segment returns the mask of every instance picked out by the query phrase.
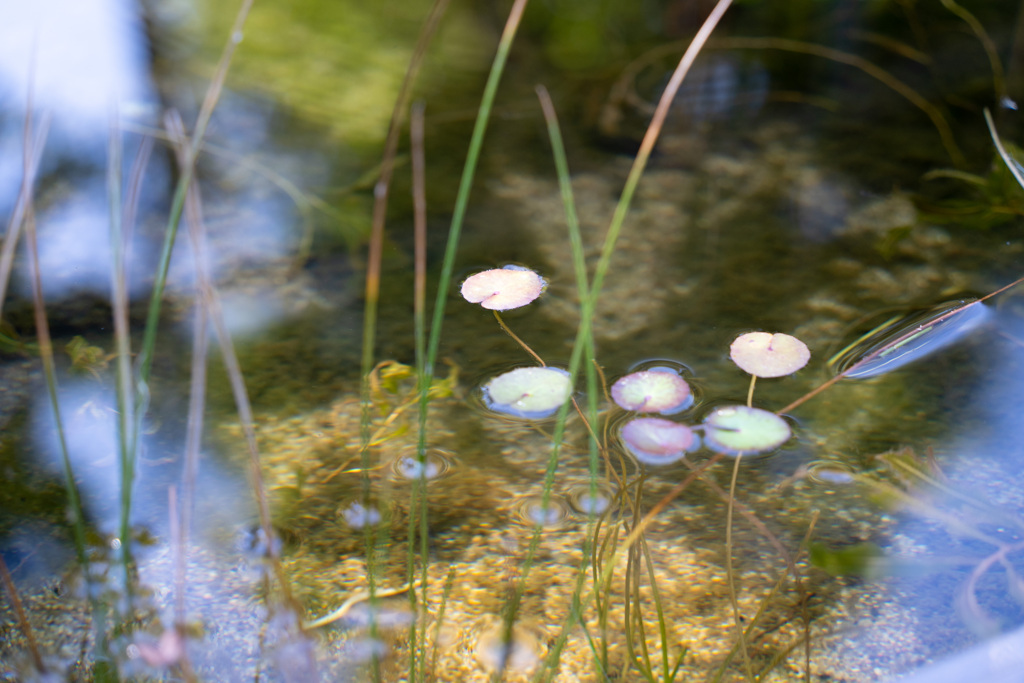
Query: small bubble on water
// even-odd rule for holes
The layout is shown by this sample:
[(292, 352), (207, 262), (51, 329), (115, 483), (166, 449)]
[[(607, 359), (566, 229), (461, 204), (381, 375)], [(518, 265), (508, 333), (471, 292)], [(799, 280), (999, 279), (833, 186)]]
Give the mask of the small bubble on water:
[(538, 525), (546, 527), (555, 527), (560, 526), (566, 522), (570, 515), (570, 509), (565, 500), (552, 494), (545, 503), (542, 496), (532, 496), (522, 499), (516, 506), (516, 511), (521, 521), (531, 525)]
[(415, 455), (408, 455), (400, 457), (393, 461), (392, 468), (394, 475), (401, 480), (411, 481), (421, 479), (428, 481), (433, 481), (441, 478), (447, 474), (451, 466), (451, 461), (440, 452), (434, 450), (425, 454), (425, 459), (421, 462)]
[(368, 525), (374, 525), (379, 523), (382, 518), (380, 512), (376, 509), (372, 507), (367, 507), (358, 502), (354, 502), (342, 509), (341, 513), (347, 524), (354, 529), (360, 529)]
[(569, 502), (572, 508), (584, 516), (601, 515), (614, 505), (615, 493), (607, 487), (601, 486), (592, 487), (585, 484), (573, 488), (569, 493)]

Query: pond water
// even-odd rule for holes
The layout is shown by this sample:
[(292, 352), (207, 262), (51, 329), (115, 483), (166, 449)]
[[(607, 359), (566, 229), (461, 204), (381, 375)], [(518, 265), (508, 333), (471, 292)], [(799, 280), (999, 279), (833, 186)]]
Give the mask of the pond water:
[[(140, 187), (124, 278), (132, 353), (138, 356), (177, 172), (162, 111), (177, 107), (191, 127), (237, 6), (48, 0), (0, 28), (1, 208), (13, 215), (22, 183), (25, 98), (31, 82), (35, 131), (49, 130), (33, 194), (41, 277), (56, 358), (58, 424), (40, 359), (29, 252), (18, 246), (3, 308), (0, 396), (0, 556), (11, 577), (0, 603), (0, 680), (45, 680), (646, 681), (676, 680), (879, 681), (918, 672), (926, 680), (957, 680), (930, 667), (992, 644), (1010, 657), (975, 666), (1010, 666), (1024, 618), (1024, 498), (1020, 415), (1024, 370), (1024, 306), (1019, 288), (1001, 292), (929, 355), (837, 383), (795, 407), (787, 407), (834, 376), (829, 359), (882, 321), (927, 321), (920, 311), (986, 295), (1022, 276), (1024, 194), (996, 156), (981, 110), (990, 107), (1005, 144), (1021, 129), (1014, 98), (1024, 98), (1011, 2), (991, 2), (967, 15), (958, 5), (787, 3), (785, 11), (747, 4), (732, 7), (683, 86), (623, 225), (594, 316), (595, 359), (606, 387), (635, 369), (668, 368), (689, 382), (694, 400), (664, 419), (693, 426), (718, 407), (746, 403), (751, 379), (729, 359), (730, 343), (745, 331), (785, 332), (808, 344), (811, 362), (790, 376), (757, 380), (752, 404), (783, 415), (794, 436), (772, 452), (733, 459), (696, 446), (666, 466), (637, 464), (618, 435), (631, 416), (598, 391), (596, 422), (570, 410), (557, 460), (551, 460), (556, 420), (508, 417), (489, 410), (481, 388), (499, 374), (537, 363), (486, 310), (459, 297), (459, 284), (473, 273), (510, 264), (535, 270), (548, 281), (542, 297), (501, 320), (550, 367), (568, 367), (580, 314), (571, 243), (535, 85), (546, 84), (562, 120), (585, 255), (591, 274), (643, 132), (671, 70), (713, 3), (539, 3), (528, 8), (495, 104), (454, 265), (420, 463), (413, 316), (414, 264), (409, 144), (403, 137), (390, 196), (372, 381), (362, 404), (360, 368), (367, 244), (375, 180), (391, 110), (428, 8), (427, 3), (256, 2), (196, 167), (209, 269), (250, 401), (261, 477), (255, 478), (219, 336), (195, 312), (200, 275), (184, 223), (171, 257), (131, 498), (131, 543), (124, 540), (117, 365), (106, 174), (112, 110), (122, 142), (125, 192), (144, 135), (157, 137)], [(506, 8), (450, 7), (414, 89), (426, 110), (428, 300), (433, 301), (469, 134)], [(80, 566), (59, 435), (63, 434), (83, 514), (88, 572)], [(204, 421), (189, 443), (190, 405), (205, 399)], [(267, 500), (272, 540), (261, 524), (261, 497)], [(194, 361), (209, 342), (208, 378)], [(583, 410), (588, 400), (581, 375), (574, 395)]]

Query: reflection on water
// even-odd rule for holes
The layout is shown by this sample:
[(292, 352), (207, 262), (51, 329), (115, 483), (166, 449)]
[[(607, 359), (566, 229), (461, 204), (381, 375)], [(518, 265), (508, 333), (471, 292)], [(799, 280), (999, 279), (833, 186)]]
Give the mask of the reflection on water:
[(980, 301), (958, 300), (949, 302), (916, 313), (891, 315), (878, 325), (867, 323), (860, 326), (871, 329), (837, 352), (828, 362), (835, 373), (849, 379), (867, 378), (890, 372), (910, 363), (924, 359), (959, 340), (978, 326), (989, 316), (989, 308)]
[[(146, 53), (148, 48), (144, 28), (135, 6), (122, 0), (41, 0), (6, 6), (0, 36), (0, 85), (5, 101), (5, 108), (13, 112), (24, 112), (30, 87), (35, 109), (54, 112), (55, 137), (70, 148), (103, 149), (112, 105), (124, 111), (143, 109), (152, 96)], [(9, 118), (5, 123), (17, 130), (16, 118)], [(17, 184), (4, 183), (4, 195)]]
[[(556, 393), (600, 406), (594, 424), (572, 413), (558, 461), (550, 462), (554, 420), (509, 419), (480, 408), (479, 379), (534, 362), (486, 314), (452, 294), (440, 354), (451, 370), (432, 385), (424, 462), (417, 461), (416, 377), (411, 350), (411, 259), (402, 210), (395, 211), (385, 266), (378, 357), (364, 412), (356, 376), (359, 300), (349, 273), (361, 265), (340, 247), (365, 225), (369, 197), (358, 182), (362, 161), (346, 152), (375, 145), (412, 41), (395, 50), (382, 36), (402, 36), (420, 17), (387, 23), (369, 5), (350, 17), (318, 15), (346, 8), (305, 7), (317, 20), (270, 1), (241, 46), (253, 51), (215, 114), (199, 167), (211, 265), (253, 403), (273, 538), (259, 524), (244, 439), (216, 361), (194, 499), (183, 503), (182, 456), (188, 401), (194, 267), (186, 239), (178, 243), (133, 492), (133, 539), (117, 539), (121, 497), (113, 359), (101, 351), (89, 374), (72, 376), (64, 337), (111, 349), (108, 308), (81, 295), (106, 298), (110, 280), (105, 149), (115, 95), (130, 165), (140, 134), (159, 128), (141, 26), (124, 4), (53, 2), (37, 44), (35, 109), (53, 111), (53, 131), (42, 165), (36, 209), (44, 282), (56, 331), (64, 433), (89, 527), (89, 582), (74, 567), (54, 422), (34, 355), (31, 313), (23, 285), (5, 305), (0, 465), (0, 547), (52, 670), (87, 679), (92, 652), (87, 594), (137, 622), (107, 644), (122, 677), (330, 680), (407, 680), (411, 669), (451, 681), (528, 680), (560, 656), (559, 680), (644, 680), (681, 656), (680, 678), (867, 681), (900, 674), (1024, 623), (1021, 592), (1024, 498), (1019, 486), (1024, 323), (1011, 303), (980, 319), (929, 317), (848, 350), (851, 364), (874, 353), (892, 363), (838, 384), (785, 416), (795, 435), (777, 453), (743, 460), (729, 507), (730, 474), (706, 445), (659, 469), (638, 465), (619, 441), (622, 413), (578, 385)], [(877, 309), (920, 307), (991, 289), (1015, 277), (1021, 248), (1014, 226), (982, 232), (924, 224), (910, 195), (891, 188), (919, 186), (921, 166), (949, 164), (928, 120), (836, 135), (833, 127), (857, 121), (857, 112), (831, 113), (809, 94), (825, 77), (779, 71), (771, 59), (719, 51), (700, 61), (626, 220), (598, 306), (596, 359), (608, 386), (631, 370), (670, 365), (684, 370), (703, 410), (745, 402), (749, 379), (728, 360), (729, 341), (750, 330), (785, 330), (811, 346), (812, 364), (790, 378), (757, 382), (754, 404), (774, 411), (826, 381), (826, 353), (858, 318)], [(548, 291), (508, 323), (551, 366), (567, 360), (579, 310), (562, 205), (535, 111), (503, 102), (487, 146), (458, 270), (524, 262), (548, 278)], [(0, 207), (13, 207), (20, 178), (20, 123), (33, 10), (19, 8), (0, 21), (0, 77), (4, 94)], [(570, 161), (587, 257), (596, 258), (629, 161), (581, 144), (583, 128), (572, 119)], [(131, 248), (132, 323), (140, 325), (173, 179), (168, 150), (158, 147), (145, 181)], [(428, 63), (428, 131), (443, 140), (461, 110), (446, 100), (466, 74), (445, 71), (461, 48), (474, 56), (488, 19), (461, 47), (450, 34), (438, 62)], [(33, 667), (10, 600), (0, 605), (0, 676), (18, 677)], [(885, 146), (894, 134), (939, 150), (931, 156), (877, 159), (869, 182), (859, 173), (862, 152)], [(178, 65), (158, 81), (163, 98), (188, 110), (195, 102)], [(134, 548), (138, 583), (129, 605), (116, 549), (123, 542)], [(827, 82), (837, 102), (884, 97), (858, 82)], [(543, 75), (583, 102), (605, 95), (576, 93), (580, 75)], [(515, 94), (538, 75), (512, 70), (504, 87)], [(331, 52), (331, 43), (363, 27), (361, 41)], [(324, 90), (345, 74), (387, 74)], [(637, 88), (664, 81), (650, 60)], [(427, 155), (463, 158), (465, 140)], [(172, 511), (185, 504), (194, 523), (182, 532)], [(72, 38), (57, 37), (54, 15), (71, 23)], [(691, 426), (699, 419), (688, 407), (672, 418)], [(907, 53), (864, 54), (889, 65)], [(295, 61), (279, 47), (300, 36)], [(640, 527), (642, 542), (627, 549), (626, 538)], [(430, 207), (442, 226), (448, 206)], [(736, 614), (747, 632), (738, 648)], [(436, 172), (432, 184), (456, 182)]]

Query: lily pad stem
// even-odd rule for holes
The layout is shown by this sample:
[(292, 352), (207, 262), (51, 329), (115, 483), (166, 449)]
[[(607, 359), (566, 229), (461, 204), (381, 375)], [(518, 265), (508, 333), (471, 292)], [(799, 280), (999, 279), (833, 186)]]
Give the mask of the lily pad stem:
[(510, 336), (530, 355), (543, 367), (546, 367), (546, 364), (542, 358), (535, 352), (519, 337), (509, 328), (503, 320), (498, 311), (494, 309), (493, 313), (497, 321), (503, 330)]

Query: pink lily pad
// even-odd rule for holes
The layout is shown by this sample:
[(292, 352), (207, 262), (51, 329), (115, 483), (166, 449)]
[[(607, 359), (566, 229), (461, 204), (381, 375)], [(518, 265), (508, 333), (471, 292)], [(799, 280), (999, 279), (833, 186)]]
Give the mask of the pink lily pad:
[(539, 297), (546, 287), (546, 281), (534, 271), (516, 266), (507, 266), (503, 268), (487, 270), (472, 275), (463, 282), (461, 289), (462, 296), (471, 303), (479, 303), (483, 308), (501, 311), (517, 308), (530, 303)]
[(764, 378), (779, 377), (791, 374), (806, 365), (810, 357), (810, 352), (807, 346), (797, 338), (783, 333), (751, 332), (738, 336), (730, 346), (730, 358), (743, 370), (752, 375)]
[(637, 460), (646, 464), (659, 465), (669, 464), (683, 458), (688, 450), (692, 450), (697, 444), (697, 437), (687, 425), (660, 418), (641, 417), (632, 420), (622, 427), (620, 434), (622, 441)]
[(669, 369), (653, 369), (634, 372), (622, 377), (614, 383), (611, 389), (611, 396), (615, 403), (624, 409), (640, 412), (670, 414), (683, 410), (694, 403), (690, 387), (684, 379)]

